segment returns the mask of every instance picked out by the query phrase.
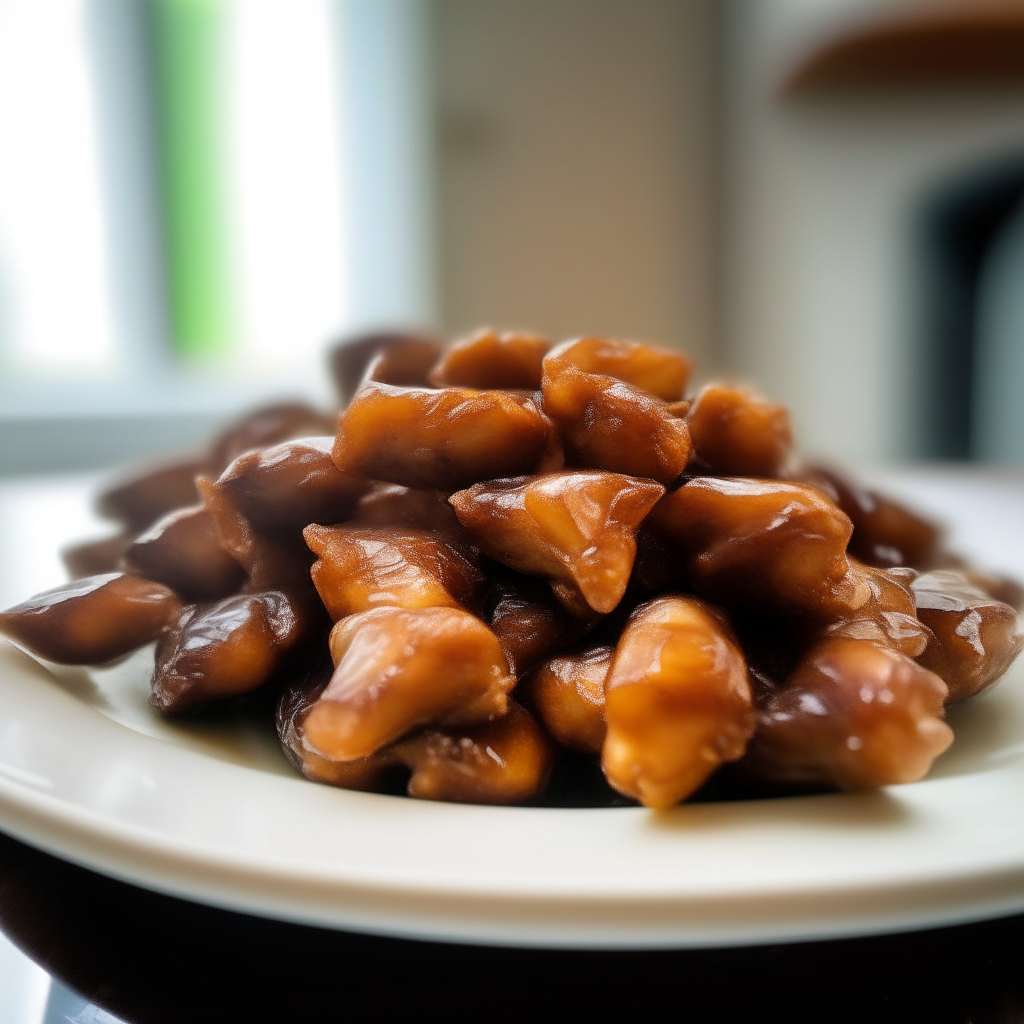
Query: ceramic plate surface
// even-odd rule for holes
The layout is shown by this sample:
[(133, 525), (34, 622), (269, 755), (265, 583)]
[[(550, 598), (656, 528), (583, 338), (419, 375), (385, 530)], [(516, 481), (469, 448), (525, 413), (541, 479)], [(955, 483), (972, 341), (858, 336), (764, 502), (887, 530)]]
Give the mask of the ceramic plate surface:
[[(1019, 663), (997, 688), (953, 712), (957, 740), (925, 781), (872, 793), (687, 806), (656, 814), (637, 808), (600, 809), (496, 808), (438, 804), (330, 789), (296, 777), (265, 732), (254, 725), (173, 728), (151, 716), (146, 701), (146, 652), (107, 672), (48, 671), (8, 645), (0, 646), (0, 827), (31, 843), (113, 876), (200, 902), (302, 922), (403, 936), (505, 944), (589, 947), (661, 947), (750, 943), (900, 930), (1024, 911), (1024, 664)], [(981, 563), (1024, 577), (1024, 475), (919, 470), (884, 475), (883, 484), (948, 520), (956, 547)], [(84, 480), (50, 480), (0, 487), (0, 596), (5, 606), (61, 579), (53, 551), (59, 542), (88, 532)]]

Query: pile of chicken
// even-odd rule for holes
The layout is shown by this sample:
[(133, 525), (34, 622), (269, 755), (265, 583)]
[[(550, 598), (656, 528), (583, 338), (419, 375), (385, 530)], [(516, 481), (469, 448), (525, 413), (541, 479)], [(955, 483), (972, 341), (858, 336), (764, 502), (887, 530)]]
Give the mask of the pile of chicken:
[(275, 694), (280, 742), (305, 777), (348, 788), (379, 790), (402, 771), (411, 797), (516, 804), (540, 798), (561, 747), (598, 758), (608, 784), (646, 806), (663, 809), (689, 797), (724, 764), (750, 787), (821, 786), (852, 790), (920, 779), (953, 739), (943, 708), (983, 690), (1003, 673), (1024, 642), (1018, 620), (1019, 588), (1004, 579), (969, 570), (941, 550), (937, 529), (898, 505), (792, 460), (788, 413), (741, 386), (716, 383), (683, 400), (691, 364), (683, 354), (641, 344), (585, 338), (551, 347), (539, 336), (482, 331), (449, 347), (413, 336), (375, 336), (338, 348), (332, 364), (347, 406), (336, 423), (301, 405), (263, 409), (228, 431), (202, 456), (128, 479), (102, 496), (99, 508), (124, 526), (120, 535), (67, 553), (75, 581), (0, 614), (0, 631), (38, 657), (60, 663), (105, 664), (155, 640), (152, 705), (171, 717), (258, 690)]

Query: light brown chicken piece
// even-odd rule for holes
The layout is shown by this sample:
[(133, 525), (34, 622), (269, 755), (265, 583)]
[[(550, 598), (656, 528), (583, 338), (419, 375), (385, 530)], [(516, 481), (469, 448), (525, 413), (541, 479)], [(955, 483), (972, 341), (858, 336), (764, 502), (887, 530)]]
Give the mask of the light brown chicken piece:
[(336, 621), (348, 615), (383, 606), (409, 608), (476, 606), (485, 581), (469, 549), (456, 545), (429, 531), (343, 524), (332, 527), (310, 525), (304, 533), (308, 546), (318, 557), (311, 570), (313, 582), (331, 618)]
[(546, 661), (524, 684), (524, 691), (552, 737), (565, 748), (586, 753), (600, 754), (606, 736), (604, 687), (615, 652), (613, 646), (600, 645), (556, 656)]
[(333, 450), (334, 463), (344, 472), (419, 488), (457, 489), (482, 480), (531, 472), (548, 445), (551, 427), (532, 400), (498, 391), (476, 391), (465, 388), (434, 390), (418, 388), (405, 389), (371, 382), (360, 390), (341, 420)]
[(916, 571), (905, 568), (882, 569), (862, 564), (851, 558), (851, 574), (865, 583), (869, 591), (868, 599), (851, 614), (842, 616), (828, 625), (822, 632), (822, 636), (840, 636), (867, 640), (894, 649), (911, 658), (919, 657), (933, 638), (931, 630), (918, 619), (914, 597), (911, 588)]
[(551, 351), (544, 361), (545, 373), (553, 377), (569, 367), (589, 373), (607, 376), (634, 386), (666, 402), (674, 402), (682, 398), (685, 387), (693, 368), (692, 360), (684, 353), (636, 342), (587, 337), (564, 342)]
[(611, 786), (651, 808), (668, 808), (693, 793), (722, 763), (739, 759), (756, 725), (745, 659), (723, 615), (696, 598), (667, 595), (640, 605), (630, 617), (620, 639), (605, 683), (605, 716), (607, 731), (602, 753), (602, 767)]
[(413, 609), (377, 608), (340, 620), (331, 632), (330, 647), (336, 668), (329, 684), (300, 722), (307, 746), (325, 758), (344, 761), (365, 758), (418, 728), (427, 726), (454, 727), (478, 725), (506, 713), (508, 694), (516, 683), (497, 637), (475, 615), (453, 608), (425, 608)]
[(762, 477), (774, 477), (781, 471), (790, 456), (792, 437), (788, 410), (783, 406), (769, 402), (745, 386), (713, 382), (700, 391), (686, 415), (693, 447), (692, 457), (702, 470), (714, 475)]
[(665, 490), (653, 481), (598, 471), (565, 471), (532, 478), (516, 478), (483, 482), (451, 496), (451, 503), (474, 543), (489, 556), (518, 571), (550, 578), (555, 595), (571, 613), (581, 618), (613, 611), (625, 593), (636, 552), (635, 530)]
[(667, 486), (673, 483), (684, 470), (691, 452), (690, 433), (685, 419), (680, 418), (662, 401), (640, 388), (609, 376), (584, 372), (571, 364), (549, 363), (550, 355), (545, 359), (543, 383), (543, 410), (557, 426), (562, 443), (565, 465), (601, 469), (622, 474), (650, 478)]
[(478, 726), (449, 729), (428, 728), (362, 759), (346, 761), (331, 760), (310, 749), (305, 740), (302, 723), (309, 708), (314, 705), (325, 685), (313, 675), (288, 688), (280, 701), (278, 711), (278, 731), (286, 753), (300, 771), (311, 780), (350, 789), (378, 791), (386, 787), (396, 769), (410, 773), (405, 787), (409, 796), (427, 799), (486, 804), (526, 803), (542, 792), (554, 761), (554, 745), (528, 712), (511, 699), (505, 716)]
[(454, 730), (428, 729), (397, 744), (393, 753), (412, 772), (406, 789), (409, 796), (424, 799), (486, 804), (521, 804), (532, 800), (543, 791), (555, 759), (555, 749), (550, 739), (532, 716), (515, 701), (510, 700), (506, 715), (478, 726)]

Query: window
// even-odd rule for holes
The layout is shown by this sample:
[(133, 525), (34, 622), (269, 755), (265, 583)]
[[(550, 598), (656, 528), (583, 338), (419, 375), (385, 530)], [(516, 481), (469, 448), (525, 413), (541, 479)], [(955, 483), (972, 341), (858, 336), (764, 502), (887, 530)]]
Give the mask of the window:
[[(154, 443), (153, 423), (166, 420), (166, 449), (186, 443), (222, 416), (272, 393), (328, 398), (320, 362), (324, 345), (339, 333), (382, 322), (420, 322), (431, 319), (428, 247), (429, 146), (423, 77), (424, 13), (421, 0), (46, 0), (0, 0), (0, 471), (110, 461)], [(106, 421), (117, 443), (96, 442), (95, 460), (59, 438)], [(130, 419), (149, 426), (126, 431)]]

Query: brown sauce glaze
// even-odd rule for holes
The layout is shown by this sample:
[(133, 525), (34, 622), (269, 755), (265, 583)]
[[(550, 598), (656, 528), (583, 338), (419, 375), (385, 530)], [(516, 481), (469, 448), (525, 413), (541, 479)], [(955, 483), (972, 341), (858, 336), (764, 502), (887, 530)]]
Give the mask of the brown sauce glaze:
[(156, 641), (151, 703), (161, 715), (229, 715), (277, 706), (277, 732), (287, 755), (306, 778), (347, 788), (449, 801), (670, 807), (680, 801), (759, 796), (810, 788), (860, 789), (921, 779), (952, 739), (943, 708), (992, 686), (1024, 645), (1019, 616), (1024, 589), (1000, 575), (972, 568), (942, 548), (940, 529), (912, 511), (829, 470), (798, 468), (787, 412), (739, 383), (713, 383), (687, 395), (692, 363), (683, 353), (634, 342), (585, 337), (554, 345), (538, 335), (483, 329), (444, 348), (429, 335), (371, 334), (337, 345), (331, 365), (345, 407), (338, 416), (295, 403), (262, 407), (232, 424), (195, 456), (133, 472), (104, 491), (99, 508), (119, 524), (117, 534), (66, 553), (75, 581), (0, 613), (0, 632), (43, 659), (74, 664), (106, 663)]

